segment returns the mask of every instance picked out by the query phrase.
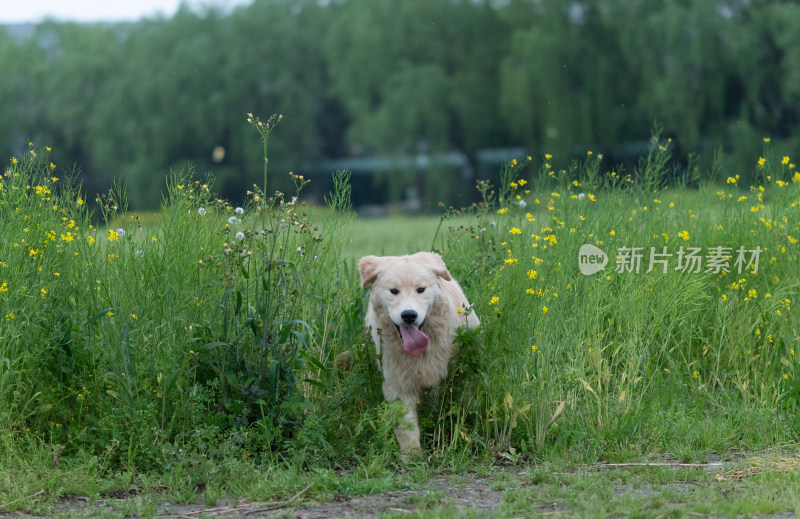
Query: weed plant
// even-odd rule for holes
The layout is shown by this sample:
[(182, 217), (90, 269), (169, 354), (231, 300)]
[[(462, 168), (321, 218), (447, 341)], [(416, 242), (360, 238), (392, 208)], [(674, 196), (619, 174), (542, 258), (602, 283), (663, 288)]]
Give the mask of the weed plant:
[[(362, 323), (366, 294), (360, 291), (351, 255), (343, 254), (352, 220), (347, 173), (338, 173), (323, 221), (312, 219), (301, 199), (306, 178), (290, 173), (296, 192), (266, 194), (266, 182), (247, 191), (247, 203), (237, 208), (214, 195), (212, 178), (199, 179), (191, 170), (170, 175), (159, 218), (145, 226), (126, 213), (123, 187), (97, 197), (93, 213), (72, 174), (59, 179), (45, 149), (31, 147), (23, 156), (10, 159), (0, 181), (0, 423), (7, 452), (15, 445), (39, 460), (89, 456), (99, 468), (131, 474), (168, 473), (182, 481), (191, 466), (235, 460), (265, 468), (283, 464), (298, 468), (348, 466), (355, 461), (368, 474), (380, 473), (396, 453), (392, 432), (403, 410), (383, 402), (373, 350)], [(551, 156), (507, 163), (496, 188), (479, 181), (482, 202), (464, 210), (447, 209), (433, 239), (483, 321), (480, 329), (462, 332), (448, 381), (426, 395), (420, 414), (425, 449), (441, 459), (522, 459), (579, 452), (583, 459), (626, 459), (665, 453), (684, 458), (739, 448), (755, 448), (795, 440), (800, 429), (800, 335), (797, 294), (800, 287), (800, 174), (788, 157), (774, 157), (766, 141), (764, 153), (752, 166), (757, 185), (743, 189), (737, 173), (679, 168), (671, 158), (671, 143), (655, 134), (649, 153), (632, 173), (601, 170), (602, 157), (591, 153), (556, 170)], [(581, 272), (582, 247), (589, 244), (607, 255), (605, 269), (587, 276)], [(265, 144), (267, 134), (257, 117), (249, 116)]]

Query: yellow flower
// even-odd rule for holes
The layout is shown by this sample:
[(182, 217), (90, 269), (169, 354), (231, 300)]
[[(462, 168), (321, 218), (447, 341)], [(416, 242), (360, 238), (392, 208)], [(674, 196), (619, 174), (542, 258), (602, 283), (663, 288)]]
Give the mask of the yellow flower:
[(130, 315), (134, 320), (138, 320), (138, 318), (136, 314), (132, 313)]
[(502, 208), (497, 211), (497, 214), (504, 214), (509, 210), (506, 208)]
[(5, 280), (0, 287), (0, 293), (4, 293), (8, 291), (7, 284), (7, 283)]
[(536, 293), (535, 289), (529, 288), (525, 290), (527, 294), (535, 295)]
[(769, 143), (771, 139), (769, 137), (765, 137), (764, 139), (763, 137), (763, 142), (765, 143)]
[(784, 156), (782, 159), (781, 164), (785, 165), (789, 163), (790, 161), (790, 160), (789, 156)]
[(107, 314), (108, 317), (113, 317), (115, 315), (112, 311), (108, 311)]
[(495, 296), (494, 296), (490, 299), (489, 304), (491, 306), (496, 304), (499, 302), (499, 298)]
[(519, 260), (513, 258), (509, 258), (504, 261), (505, 263), (510, 265), (515, 263)]
[(552, 155), (550, 154), (545, 154), (545, 158), (548, 162), (552, 157)]
[(689, 235), (688, 231), (684, 231), (686, 230), (679, 232), (678, 235), (680, 237), (685, 241), (688, 241), (689, 239)]
[(616, 234), (614, 230), (613, 229), (608, 233), (612, 236), (616, 236), (614, 235)]
[(531, 346), (532, 352), (536, 353), (538, 350), (537, 346), (533, 345)]
[(521, 234), (521, 230), (515, 227), (512, 227), (509, 231), (509, 233), (514, 234)]
[(762, 157), (761, 156), (758, 160), (758, 167), (761, 168), (765, 165), (766, 159)]
[(530, 279), (531, 280), (536, 278), (537, 276), (537, 272), (534, 270), (529, 270), (527, 273), (528, 279)]
[(542, 308), (542, 312), (543, 314), (547, 314), (549, 310), (548, 307), (544, 306)]
[(108, 231), (109, 235), (108, 237), (108, 241), (117, 241), (119, 238), (119, 233), (113, 229), (109, 229)]

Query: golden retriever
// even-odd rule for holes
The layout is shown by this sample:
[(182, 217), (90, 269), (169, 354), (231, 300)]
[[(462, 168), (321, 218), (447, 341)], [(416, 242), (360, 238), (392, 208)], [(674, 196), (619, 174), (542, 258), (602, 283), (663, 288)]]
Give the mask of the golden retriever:
[(395, 432), (400, 450), (404, 453), (421, 453), (420, 434), (417, 415), (417, 406), (422, 389), (439, 384), (447, 376), (449, 359), (453, 356), (456, 331), (461, 326), (476, 328), (480, 323), (457, 281), (453, 279), (441, 257), (435, 253), (421, 252), (412, 255), (400, 256), (364, 256), (358, 264), (363, 289), (372, 288), (364, 323), (372, 335), (383, 376), (383, 394), (388, 402), (400, 399), (404, 406), (406, 423), (401, 425)]

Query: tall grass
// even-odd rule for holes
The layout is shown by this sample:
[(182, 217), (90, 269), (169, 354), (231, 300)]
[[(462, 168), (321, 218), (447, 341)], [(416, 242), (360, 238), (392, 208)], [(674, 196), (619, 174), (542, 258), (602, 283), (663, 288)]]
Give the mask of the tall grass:
[[(57, 178), (46, 151), (32, 148), (6, 165), (0, 187), (0, 403), (0, 426), (16, 437), (68, 454), (85, 451), (99, 456), (106, 467), (167, 468), (186, 462), (181, 451), (208, 460), (236, 457), (301, 466), (381, 459), (395, 451), (392, 431), (403, 411), (383, 402), (373, 351), (362, 322), (366, 294), (360, 291), (351, 252), (342, 252), (352, 223), (347, 174), (338, 174), (325, 218), (312, 218), (302, 202), (303, 176), (291, 174), (296, 192), (268, 194), (255, 185), (247, 194), (248, 203), (238, 209), (214, 195), (212, 178), (200, 179), (190, 171), (171, 174), (159, 219), (145, 226), (126, 213), (123, 188), (97, 197), (94, 214), (74, 178)], [(499, 186), (477, 185), (484, 201), (470, 208), (448, 210), (433, 240), (483, 320), (481, 329), (462, 333), (448, 381), (427, 393), (421, 413), (424, 444), (434, 453), (518, 458), (579, 448), (584, 455), (606, 457), (669, 451), (677, 454), (796, 439), (800, 398), (798, 290), (800, 176), (791, 162), (766, 150), (753, 169), (763, 183), (746, 189), (720, 171), (683, 173), (671, 158), (670, 143), (654, 137), (650, 153), (633, 174), (601, 170), (602, 158), (594, 153), (557, 171), (550, 156), (507, 164)], [(677, 270), (679, 256), (698, 246), (705, 262), (713, 247), (730, 247), (727, 272)], [(589, 243), (608, 254), (606, 269), (592, 275), (580, 274), (578, 251)], [(617, 257), (633, 246), (643, 248), (640, 272), (617, 271)], [(762, 250), (758, 265), (738, 271), (735, 264), (737, 248)], [(657, 264), (647, 273), (651, 250), (668, 258), (667, 273)]]

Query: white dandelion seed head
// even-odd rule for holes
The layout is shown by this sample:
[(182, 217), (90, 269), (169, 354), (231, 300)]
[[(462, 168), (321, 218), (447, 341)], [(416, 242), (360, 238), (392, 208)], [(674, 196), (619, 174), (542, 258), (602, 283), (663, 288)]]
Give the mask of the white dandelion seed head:
[(244, 240), (245, 236), (244, 232), (238, 231), (235, 236), (237, 240), (241, 241)]
[(527, 204), (524, 200), (520, 200), (518, 203), (518, 206), (522, 208), (524, 208), (528, 205)]
[(118, 234), (120, 238), (124, 236), (125, 232), (124, 229), (120, 228), (119, 227), (116, 231)]
[(228, 220), (228, 223), (231, 225), (236, 225), (241, 223), (241, 220), (235, 216), (231, 216)]
[(201, 216), (205, 215), (207, 211), (206, 210), (205, 208), (201, 207), (199, 208), (198, 209), (198, 214)]
[(586, 196), (585, 193), (579, 193), (578, 195), (578, 199), (581, 200), (585, 199)]
[(244, 213), (244, 209), (241, 207), (236, 207), (235, 209), (235, 213), (239, 215), (241, 215)]

